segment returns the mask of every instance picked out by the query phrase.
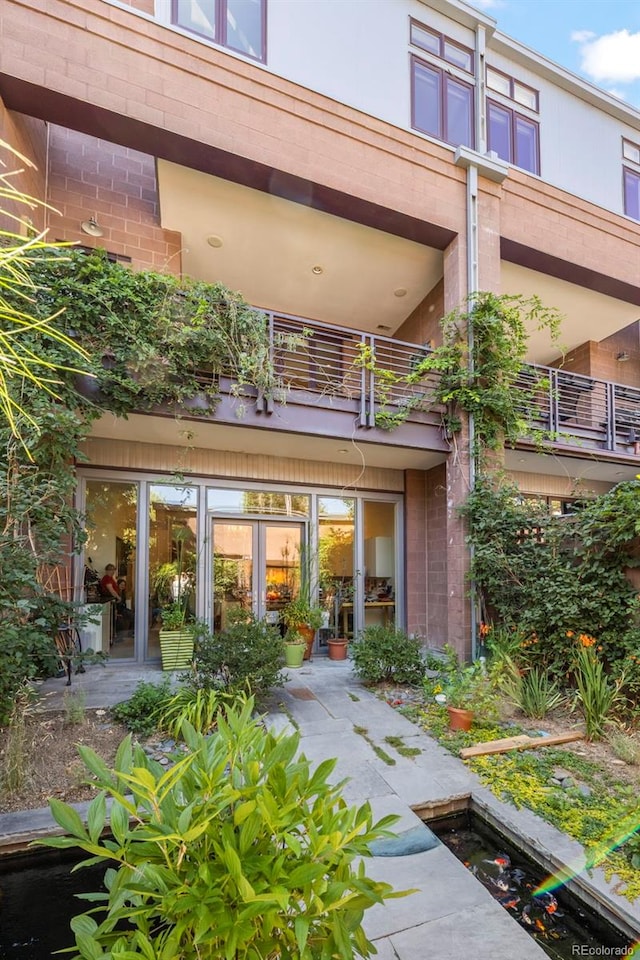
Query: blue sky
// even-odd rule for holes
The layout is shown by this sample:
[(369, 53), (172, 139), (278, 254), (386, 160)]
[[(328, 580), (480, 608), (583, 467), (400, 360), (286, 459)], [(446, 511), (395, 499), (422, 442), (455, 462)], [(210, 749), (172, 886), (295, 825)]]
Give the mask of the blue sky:
[(497, 20), (498, 29), (636, 107), (640, 108), (640, 0), (469, 0), (472, 4)]

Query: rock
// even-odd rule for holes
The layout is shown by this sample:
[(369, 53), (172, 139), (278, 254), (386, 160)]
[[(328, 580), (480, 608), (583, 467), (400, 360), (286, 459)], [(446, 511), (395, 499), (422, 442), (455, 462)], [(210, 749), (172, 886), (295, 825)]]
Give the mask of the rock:
[(564, 778), (561, 783), (562, 789), (568, 789), (575, 786), (575, 782), (571, 776)]
[(159, 763), (163, 766), (168, 766), (170, 762), (168, 757), (164, 756), (163, 756), (159, 759)]
[(564, 781), (566, 779), (571, 779), (571, 775), (570, 771), (560, 767), (555, 767), (553, 771), (553, 777), (560, 781)]
[(610, 761), (612, 765), (616, 765), (627, 766), (626, 762), (620, 759), (613, 759)]
[(592, 790), (585, 784), (579, 784), (578, 789), (582, 796), (587, 797), (591, 796)]

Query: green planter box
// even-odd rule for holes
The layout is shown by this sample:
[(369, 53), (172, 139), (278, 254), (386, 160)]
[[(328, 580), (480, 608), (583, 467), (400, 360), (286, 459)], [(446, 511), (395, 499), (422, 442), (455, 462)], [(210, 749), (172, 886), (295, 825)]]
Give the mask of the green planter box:
[(285, 643), (284, 647), (285, 653), (285, 664), (289, 667), (301, 667), (303, 663), (303, 660), (306, 648), (306, 643), (304, 642), (293, 644), (289, 643)]
[(162, 659), (162, 665), (163, 671), (169, 671), (188, 668), (193, 660), (194, 643), (193, 632), (189, 630), (183, 629), (179, 630), (160, 630), (159, 635)]

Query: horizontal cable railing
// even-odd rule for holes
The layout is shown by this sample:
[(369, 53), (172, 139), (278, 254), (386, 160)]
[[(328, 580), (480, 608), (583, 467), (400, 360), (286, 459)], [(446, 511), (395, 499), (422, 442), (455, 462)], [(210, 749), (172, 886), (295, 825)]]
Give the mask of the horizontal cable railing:
[(640, 389), (590, 377), (561, 369), (536, 365), (526, 365), (522, 369), (517, 380), (516, 401), (520, 414), (527, 422), (532, 434), (541, 433), (551, 440), (581, 443), (585, 445), (617, 451), (640, 441)]
[(401, 410), (408, 415), (405, 419), (412, 419), (415, 412), (423, 412), (432, 406), (437, 374), (420, 372), (420, 365), (429, 353), (428, 348), (411, 343), (278, 313), (269, 313), (270, 338), (273, 346), (273, 361), (278, 380), (284, 389), (303, 391), (318, 398), (340, 398), (354, 403), (362, 426), (375, 426)]

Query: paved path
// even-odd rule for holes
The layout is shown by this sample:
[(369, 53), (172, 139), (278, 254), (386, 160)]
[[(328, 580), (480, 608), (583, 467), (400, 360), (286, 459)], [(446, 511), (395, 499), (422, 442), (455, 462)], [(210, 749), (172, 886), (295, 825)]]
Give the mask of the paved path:
[[(399, 888), (416, 888), (418, 893), (371, 909), (366, 915), (365, 926), (369, 937), (375, 941), (381, 960), (542, 960), (544, 952), (423, 824), (414, 811), (442, 810), (465, 806), (472, 794), (474, 808), (553, 864), (575, 863), (583, 856), (580, 846), (526, 810), (517, 811), (497, 800), (460, 761), (449, 754), (431, 738), (366, 689), (354, 677), (350, 661), (336, 662), (318, 657), (298, 670), (289, 670), (290, 683), (275, 692), (268, 722), (276, 731), (292, 726), (300, 730), (302, 751), (314, 762), (338, 756), (334, 779), (350, 778), (343, 792), (347, 802), (370, 801), (377, 818), (393, 812), (401, 817), (395, 831), (411, 831), (411, 838), (425, 838), (417, 847), (423, 851), (405, 856), (375, 856), (368, 864), (368, 873)], [(107, 665), (89, 667), (86, 674), (73, 678), (72, 690), (84, 690), (87, 707), (107, 707), (129, 697), (141, 679), (157, 682), (163, 677), (158, 669)], [(618, 924), (625, 924), (630, 939), (640, 939), (640, 908), (613, 894), (600, 871), (580, 878), (580, 893), (603, 915), (613, 902)], [(51, 820), (47, 810), (0, 815), (0, 848), (16, 836), (50, 828)], [(50, 680), (41, 687), (44, 708), (59, 708), (64, 703), (64, 680)], [(402, 737), (404, 743), (421, 751), (414, 758), (403, 757), (384, 741), (390, 735)], [(396, 761), (392, 767), (377, 756), (371, 744), (377, 744)], [(366, 738), (354, 728), (366, 730)]]

